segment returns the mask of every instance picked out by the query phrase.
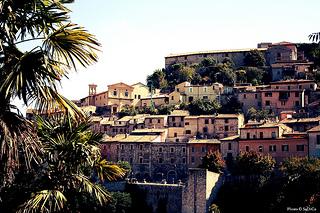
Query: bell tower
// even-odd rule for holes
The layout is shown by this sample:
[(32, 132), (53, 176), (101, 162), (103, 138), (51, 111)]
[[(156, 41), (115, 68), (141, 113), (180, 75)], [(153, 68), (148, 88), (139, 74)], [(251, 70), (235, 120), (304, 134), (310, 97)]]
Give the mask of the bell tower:
[(95, 84), (89, 84), (89, 96), (91, 96), (96, 95), (96, 91), (97, 85)]

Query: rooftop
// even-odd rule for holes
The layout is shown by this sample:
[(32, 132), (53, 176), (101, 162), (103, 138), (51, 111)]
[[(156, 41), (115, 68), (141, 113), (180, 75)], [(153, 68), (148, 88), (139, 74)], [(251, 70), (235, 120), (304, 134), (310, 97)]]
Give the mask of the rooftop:
[(173, 110), (169, 116), (189, 116), (190, 113), (188, 112), (190, 111), (184, 110)]
[(219, 140), (215, 139), (190, 139), (188, 143), (191, 144), (198, 144), (202, 143), (211, 144), (221, 144), (221, 142)]
[(218, 50), (200, 51), (194, 52), (178, 53), (174, 54), (170, 54), (164, 58), (176, 57), (181, 56), (195, 55), (204, 54), (214, 54), (225, 53), (242, 52), (248, 52), (252, 50), (266, 51), (268, 49), (266, 48), (247, 48), (243, 49), (234, 49)]
[(320, 125), (316, 126), (307, 131), (308, 132), (320, 132)]
[(148, 142), (146, 143), (154, 141), (158, 136), (154, 135), (130, 135), (120, 140), (119, 142)]
[(301, 123), (316, 122), (320, 122), (320, 116), (318, 117), (310, 118), (306, 118), (290, 119), (285, 119), (280, 122), (282, 123)]
[(220, 139), (220, 141), (228, 141), (237, 139), (241, 136), (237, 135), (233, 135), (235, 136), (231, 136), (224, 138)]
[(288, 79), (290, 80), (285, 80), (273, 82), (270, 82), (270, 85), (283, 84), (290, 84), (305, 83), (314, 83), (314, 80), (300, 79)]

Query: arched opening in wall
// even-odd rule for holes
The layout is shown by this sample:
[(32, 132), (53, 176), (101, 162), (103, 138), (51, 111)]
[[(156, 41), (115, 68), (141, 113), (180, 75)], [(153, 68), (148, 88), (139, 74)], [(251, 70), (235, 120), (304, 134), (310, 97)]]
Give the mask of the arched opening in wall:
[(151, 178), (149, 173), (145, 173), (144, 176), (144, 180), (146, 180), (148, 182), (152, 181), (151, 180)]
[(164, 173), (159, 172), (155, 174), (155, 180), (156, 182), (160, 182), (165, 178)]
[(136, 173), (135, 176), (136, 179), (140, 181), (141, 181), (142, 178), (140, 173)]
[(167, 176), (167, 182), (170, 183), (175, 183), (177, 180), (177, 172), (173, 170), (169, 170), (171, 171), (168, 171)]

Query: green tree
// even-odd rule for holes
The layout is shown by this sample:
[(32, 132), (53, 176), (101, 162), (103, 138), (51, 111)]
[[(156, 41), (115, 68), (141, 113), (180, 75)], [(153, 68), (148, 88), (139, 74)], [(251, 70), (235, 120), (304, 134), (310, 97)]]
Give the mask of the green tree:
[(82, 212), (85, 205), (90, 205), (89, 200), (102, 206), (110, 201), (110, 196), (106, 189), (91, 178), (94, 173), (100, 182), (117, 180), (125, 175), (125, 170), (116, 165), (101, 159), (100, 150), (98, 146), (102, 137), (100, 134), (94, 133), (89, 129), (91, 125), (88, 119), (76, 121), (71, 120), (69, 116), (61, 116), (47, 120), (37, 117), (37, 133), (39, 141), (42, 144), (43, 152), (41, 156), (41, 161), (34, 174), (34, 179), (30, 180), (30, 191), (28, 194), (29, 198), (20, 206), (18, 212)]
[(262, 81), (266, 73), (263, 69), (255, 67), (247, 67), (245, 68), (246, 72), (246, 75), (247, 83), (252, 83), (254, 85), (259, 85), (263, 83)]
[(37, 144), (32, 131), (33, 127), (25, 119), (13, 104), (13, 99), (20, 98), (27, 106), (31, 104), (41, 111), (60, 108), (74, 117), (83, 115), (76, 105), (58, 93), (58, 87), (63, 77), (67, 77), (71, 70), (76, 70), (80, 67), (86, 67), (97, 61), (96, 51), (100, 45), (92, 34), (88, 33), (85, 29), (71, 22), (70, 17), (70, 11), (65, 4), (73, 1), (45, 0), (28, 0), (22, 1), (0, 0), (0, 108), (0, 177), (1, 183), (9, 183), (13, 181), (13, 175), (19, 165), (31, 166), (31, 161), (42, 151), (41, 144)]
[(213, 151), (215, 152), (209, 151), (202, 159), (202, 164), (199, 166), (202, 168), (208, 169), (209, 171), (217, 173), (221, 173), (222, 172), (224, 167), (225, 167), (225, 163), (220, 152), (218, 151)]
[(119, 113), (118, 111), (118, 117), (121, 118), (125, 116), (133, 116), (137, 114), (137, 112), (136, 108), (132, 106), (127, 105), (123, 107), (120, 111)]
[(258, 110), (253, 107), (251, 107), (248, 111), (246, 116), (248, 120), (252, 120), (261, 121), (266, 120), (270, 118), (273, 118), (274, 116), (274, 114), (269, 112), (270, 111), (265, 109), (259, 110)]
[(221, 107), (221, 105), (215, 100), (207, 100), (200, 99), (193, 101), (188, 105), (188, 109), (191, 115), (208, 115), (217, 113), (217, 112)]
[(282, 162), (280, 170), (281, 170), (283, 174), (284, 182), (281, 192), (282, 195), (279, 199), (279, 205), (282, 207), (294, 205), (301, 206), (309, 206), (319, 208), (320, 206), (320, 197), (319, 193), (320, 189), (320, 160), (315, 158), (308, 159), (307, 157), (303, 158), (293, 157)]
[(253, 151), (249, 151), (251, 152), (242, 152), (237, 156), (235, 164), (233, 171), (234, 174), (247, 175), (266, 175), (270, 174), (273, 170), (275, 166), (275, 160), (269, 155), (263, 155)]
[(183, 67), (180, 71), (178, 78), (179, 83), (184, 82), (186, 81), (191, 82), (195, 75), (195, 69), (191, 67)]
[(131, 196), (129, 193), (121, 192), (111, 192), (111, 202), (103, 209), (107, 212), (112, 213), (125, 213), (130, 212), (130, 210), (132, 206), (132, 201)]
[(166, 79), (166, 75), (164, 71), (160, 69), (156, 69), (152, 74), (147, 76), (147, 84), (149, 88), (158, 89), (163, 89), (167, 88), (168, 84)]
[(260, 67), (265, 66), (266, 61), (264, 56), (263, 53), (258, 50), (255, 49), (248, 52), (244, 59), (244, 62), (245, 66), (254, 67)]

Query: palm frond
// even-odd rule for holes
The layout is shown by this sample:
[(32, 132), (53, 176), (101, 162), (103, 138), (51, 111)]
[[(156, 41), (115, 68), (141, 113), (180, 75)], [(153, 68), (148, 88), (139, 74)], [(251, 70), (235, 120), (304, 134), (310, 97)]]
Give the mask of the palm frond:
[(109, 163), (109, 162), (104, 159), (98, 159), (95, 164), (95, 170), (98, 177), (103, 183), (105, 181), (103, 180), (114, 181), (115, 181), (125, 176), (126, 172), (123, 168), (121, 168), (117, 165)]
[(309, 41), (310, 40), (313, 42), (319, 42), (320, 40), (320, 32), (316, 32), (318, 33), (313, 33), (308, 36), (309, 37)]
[(110, 199), (111, 198), (109, 194), (104, 187), (101, 186), (91, 182), (86, 176), (80, 174), (77, 174), (73, 175), (74, 180), (78, 183), (80, 187), (78, 190), (81, 192), (85, 192), (91, 194), (94, 198), (98, 200), (99, 204), (102, 205), (106, 204)]
[(61, 191), (57, 190), (42, 190), (42, 191), (35, 193), (35, 195), (29, 200), (22, 205), (17, 212), (20, 213), (45, 213), (58, 212), (64, 209), (67, 200), (63, 193)]
[(70, 23), (62, 26), (54, 32), (44, 41), (43, 46), (44, 50), (53, 58), (59, 59), (63, 61), (71, 67), (71, 66), (76, 69), (76, 61), (84, 67), (86, 67), (94, 62), (96, 62), (98, 58), (96, 53), (95, 53), (100, 45), (92, 34), (88, 33), (85, 29), (77, 25)]

